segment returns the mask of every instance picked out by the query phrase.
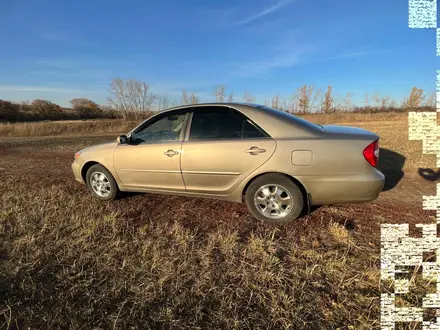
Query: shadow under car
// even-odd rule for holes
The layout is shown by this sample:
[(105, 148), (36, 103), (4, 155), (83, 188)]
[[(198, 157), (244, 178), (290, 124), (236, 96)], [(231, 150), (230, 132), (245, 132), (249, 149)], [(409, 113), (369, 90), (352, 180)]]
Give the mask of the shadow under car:
[(404, 176), (403, 168), (406, 160), (406, 157), (394, 151), (388, 149), (380, 148), (379, 159), (379, 163), (377, 167), (385, 176), (385, 183), (382, 191), (387, 191), (392, 189), (397, 186), (397, 185)]

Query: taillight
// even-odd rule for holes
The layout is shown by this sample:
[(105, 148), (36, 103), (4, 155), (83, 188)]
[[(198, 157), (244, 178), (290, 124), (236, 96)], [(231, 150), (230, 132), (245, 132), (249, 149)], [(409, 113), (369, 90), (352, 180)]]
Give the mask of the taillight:
[(376, 167), (378, 163), (379, 153), (379, 140), (376, 140), (368, 145), (363, 151), (363, 154), (365, 158), (369, 163), (371, 166)]

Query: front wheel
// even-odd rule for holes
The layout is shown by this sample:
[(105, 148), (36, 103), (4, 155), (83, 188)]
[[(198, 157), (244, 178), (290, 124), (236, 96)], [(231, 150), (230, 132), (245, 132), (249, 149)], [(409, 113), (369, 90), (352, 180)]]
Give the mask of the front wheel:
[(250, 213), (259, 220), (274, 224), (288, 223), (296, 219), (302, 212), (304, 205), (304, 199), (301, 191), (297, 185), (288, 177), (284, 175), (276, 173), (270, 173), (259, 177), (250, 184), (245, 195), (245, 200)]
[(119, 190), (115, 180), (109, 171), (103, 166), (99, 164), (96, 164), (89, 168), (86, 175), (86, 181), (88, 188), (95, 197), (101, 200), (105, 201), (109, 201), (115, 199), (119, 194)]

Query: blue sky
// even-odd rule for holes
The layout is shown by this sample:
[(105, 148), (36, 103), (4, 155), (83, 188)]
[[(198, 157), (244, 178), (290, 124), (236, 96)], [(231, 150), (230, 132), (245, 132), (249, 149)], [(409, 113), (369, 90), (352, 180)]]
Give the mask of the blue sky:
[(0, 53), (0, 98), (17, 101), (39, 98), (50, 100), (64, 106), (74, 97), (86, 97), (103, 104), (108, 96), (108, 87), (112, 77), (133, 78), (148, 82), (154, 92), (180, 98), (182, 89), (198, 93), (202, 100), (211, 102), (216, 84), (225, 84), (228, 92), (233, 92), (238, 101), (245, 91), (257, 96), (257, 103), (276, 94), (287, 100), (300, 85), (309, 84), (324, 89), (331, 83), (336, 95), (343, 98), (347, 92), (353, 93), (354, 100), (363, 100), (365, 92), (378, 93), (400, 99), (407, 95), (413, 85), (434, 93), (438, 60), (435, 56), (435, 29), (408, 29), (408, 0), (290, 0), (236, 0), (214, 1), (202, 0), (122, 1), (84, 0), (68, 1), (2, 0), (0, 4), (0, 43), (3, 47)]

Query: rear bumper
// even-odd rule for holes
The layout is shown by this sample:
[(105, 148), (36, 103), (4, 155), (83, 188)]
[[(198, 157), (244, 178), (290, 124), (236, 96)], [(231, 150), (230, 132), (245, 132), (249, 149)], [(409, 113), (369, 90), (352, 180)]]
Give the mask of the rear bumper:
[(84, 183), (84, 182), (81, 175), (81, 167), (79, 163), (75, 161), (71, 164), (71, 166), (74, 176), (75, 180), (79, 182)]
[(314, 177), (306, 176), (298, 178), (306, 187), (306, 188), (311, 195), (312, 203), (318, 205), (364, 202), (375, 200), (379, 195), (383, 188), (385, 181), (385, 176), (381, 172), (374, 168), (370, 173), (363, 174), (349, 175), (330, 176)]

